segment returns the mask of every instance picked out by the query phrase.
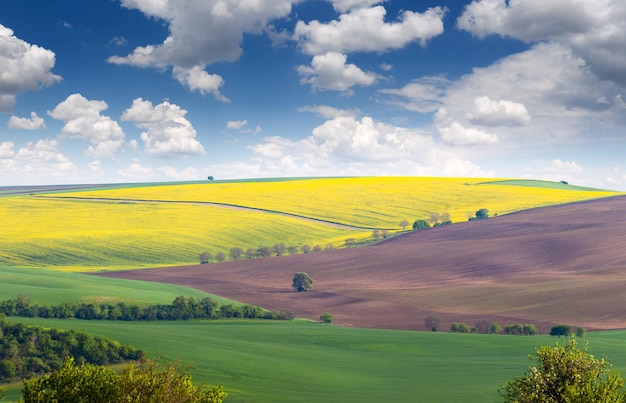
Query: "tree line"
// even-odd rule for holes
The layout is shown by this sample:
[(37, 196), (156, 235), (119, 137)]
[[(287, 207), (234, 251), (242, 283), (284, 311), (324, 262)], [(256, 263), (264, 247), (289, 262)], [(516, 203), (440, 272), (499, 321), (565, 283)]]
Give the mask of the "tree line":
[(26, 378), (45, 373), (61, 368), (66, 357), (74, 357), (79, 362), (86, 362), (101, 365), (118, 363), (130, 360), (137, 360), (144, 357), (144, 352), (128, 345), (72, 330), (47, 329), (27, 326), (21, 323), (12, 324), (7, 321), (4, 315), (0, 313), (0, 381), (5, 381), (17, 378)]
[(269, 311), (257, 306), (249, 305), (235, 306), (231, 304), (220, 305), (214, 300), (210, 298), (197, 299), (193, 297), (177, 296), (169, 306), (164, 304), (141, 306), (122, 302), (114, 303), (81, 303), (69, 302), (58, 305), (50, 306), (32, 304), (30, 297), (19, 295), (14, 299), (0, 300), (0, 313), (9, 316), (55, 318), (63, 319), (72, 318), (87, 320), (153, 321), (168, 320), (213, 319), (231, 318), (254, 319), (289, 320), (294, 319), (294, 314), (289, 312), (275, 311)]

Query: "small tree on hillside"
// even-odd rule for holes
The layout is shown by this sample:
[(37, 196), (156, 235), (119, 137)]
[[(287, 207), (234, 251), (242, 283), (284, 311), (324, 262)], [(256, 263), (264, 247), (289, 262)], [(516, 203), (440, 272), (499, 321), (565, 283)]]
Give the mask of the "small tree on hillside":
[(549, 334), (552, 336), (562, 336), (569, 337), (573, 335), (573, 331), (571, 326), (561, 324), (563, 325), (558, 325), (551, 328), (551, 330)]
[(421, 219), (417, 220), (413, 223), (413, 230), (417, 230), (430, 228), (430, 225), (427, 220)]
[(201, 264), (206, 264), (210, 262), (212, 258), (212, 254), (206, 251), (202, 253), (201, 253), (199, 258)]
[(403, 231), (405, 231), (407, 226), (409, 225), (409, 222), (405, 219), (399, 222), (399, 226), (401, 227)]
[(305, 272), (297, 272), (294, 276), (292, 284), (292, 287), (299, 292), (307, 291), (312, 289), (314, 280)]
[(587, 353), (587, 347), (578, 350), (576, 339), (572, 337), (562, 345), (558, 344), (554, 347), (543, 346), (536, 350), (537, 365), (531, 368), (521, 377), (517, 377), (498, 391), (506, 402), (624, 402), (626, 398), (624, 390), (624, 381), (618, 372), (610, 369), (610, 365), (604, 358), (598, 359)]
[(323, 323), (332, 323), (333, 321), (332, 314), (328, 313), (322, 313), (324, 314), (320, 315), (320, 321)]
[(439, 326), (441, 322), (440, 318), (436, 316), (429, 316), (425, 318), (424, 324), (425, 328), (434, 332), (437, 331)]
[(230, 249), (229, 253), (232, 260), (239, 260), (244, 253), (243, 249), (239, 247), (234, 247)]
[(484, 208), (482, 208), (477, 211), (476, 210), (475, 216), (477, 220), (489, 218), (489, 213), (488, 209)]
[(225, 261), (226, 257), (224, 253), (222, 252), (218, 252), (216, 255), (216, 259), (218, 262), (222, 262)]

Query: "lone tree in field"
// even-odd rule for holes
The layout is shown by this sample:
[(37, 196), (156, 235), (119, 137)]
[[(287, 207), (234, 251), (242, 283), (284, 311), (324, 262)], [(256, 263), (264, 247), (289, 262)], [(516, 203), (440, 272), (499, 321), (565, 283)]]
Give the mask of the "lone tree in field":
[(414, 229), (412, 230), (417, 230), (430, 228), (430, 225), (428, 221), (423, 219), (419, 219), (414, 222), (412, 228)]
[(424, 324), (425, 328), (434, 332), (436, 332), (441, 322), (440, 318), (436, 316), (429, 316), (425, 318)]
[(477, 220), (486, 219), (489, 217), (489, 213), (488, 209), (484, 208), (482, 208), (475, 212), (475, 219)]
[(578, 349), (576, 339), (572, 337), (562, 345), (558, 344), (554, 347), (543, 346), (536, 350), (537, 365), (531, 368), (521, 377), (517, 377), (506, 385), (499, 391), (505, 402), (602, 402), (626, 402), (626, 395), (624, 389), (625, 382), (617, 371), (609, 369), (610, 365), (604, 358), (598, 359), (587, 353), (588, 348)]
[(552, 336), (562, 336), (569, 337), (573, 335), (573, 331), (571, 326), (561, 324), (563, 325), (558, 325), (551, 328), (551, 330), (549, 334)]
[(311, 290), (313, 285), (314, 280), (305, 272), (299, 272), (294, 275), (292, 286), (295, 289), (299, 292)]
[(201, 264), (206, 264), (210, 262), (212, 258), (212, 257), (211, 253), (204, 251), (206, 252), (201, 253), (199, 258)]
[(405, 219), (401, 221), (400, 220), (399, 224), (403, 231), (405, 231), (407, 226), (409, 225), (409, 222)]

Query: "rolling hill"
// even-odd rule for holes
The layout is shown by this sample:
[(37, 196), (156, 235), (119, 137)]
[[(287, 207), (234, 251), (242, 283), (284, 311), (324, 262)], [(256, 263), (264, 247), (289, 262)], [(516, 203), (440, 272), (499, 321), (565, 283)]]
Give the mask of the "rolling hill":
[[(565, 323), (590, 329), (609, 329), (626, 328), (626, 295), (623, 291), (626, 283), (626, 195), (529, 210), (478, 221), (466, 222), (403, 234), (370, 246), (297, 255), (209, 264), (99, 274), (106, 276), (164, 282), (189, 286), (250, 304), (294, 312), (297, 316), (317, 320), (322, 312), (332, 312), (336, 324), (347, 326), (398, 329), (424, 329), (424, 319), (430, 315), (440, 316), (444, 330), (453, 322), (475, 323), (483, 320), (503, 324), (530, 323), (545, 331), (554, 324)], [(315, 280), (314, 290), (299, 293), (290, 288), (294, 272), (305, 271)]]

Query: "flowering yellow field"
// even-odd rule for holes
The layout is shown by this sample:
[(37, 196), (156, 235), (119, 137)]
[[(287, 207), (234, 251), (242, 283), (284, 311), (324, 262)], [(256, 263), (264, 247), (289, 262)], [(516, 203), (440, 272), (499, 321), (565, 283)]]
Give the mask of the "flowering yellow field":
[[(427, 219), (432, 212), (448, 212), (454, 222), (465, 221), (480, 208), (487, 208), (492, 216), (534, 207), (609, 196), (618, 192), (585, 190), (558, 184), (518, 182), (486, 183), (482, 180), (457, 178), (367, 177), (363, 178), (337, 178), (272, 181), (211, 182), (191, 184), (143, 186), (51, 194), (34, 197), (25, 196), (0, 198), (0, 221), (4, 225), (0, 235), (0, 266), (43, 267), (64, 270), (87, 271), (135, 268), (197, 263), (200, 252), (209, 251), (215, 256), (220, 251), (227, 256), (231, 247), (256, 248), (283, 242), (286, 246), (317, 245), (325, 246), (330, 243), (337, 247), (344, 246), (346, 239), (366, 240), (372, 236), (372, 228), (400, 230), (399, 222), (405, 220), (411, 223), (417, 219)], [(290, 214), (361, 227), (365, 229), (349, 229), (269, 212), (213, 206), (197, 202), (228, 204)], [(93, 198), (118, 199), (104, 201)]]
[(347, 238), (363, 239), (371, 236), (371, 231), (355, 231), (278, 215), (201, 205), (154, 203), (128, 203), (64, 200), (33, 197), (0, 198), (0, 220), (4, 226), (0, 236), (1, 253), (0, 266), (39, 267), (72, 271), (87, 271), (135, 268), (198, 263), (199, 254), (207, 250), (215, 256), (220, 251), (228, 257), (230, 248), (236, 247), (256, 249), (261, 246), (271, 246), (278, 242), (299, 246), (305, 243), (324, 247), (331, 242), (337, 247), (344, 244)]
[[(528, 186), (528, 181), (520, 181), (523, 186), (499, 185), (492, 179), (401, 177), (361, 177), (357, 178), (332, 178), (295, 180), (268, 182), (209, 182), (197, 184), (111, 189), (96, 191), (69, 193), (65, 196), (86, 197), (107, 197), (120, 199), (196, 201), (223, 203), (284, 212), (357, 226), (396, 229), (400, 220), (413, 221), (420, 218), (427, 218), (431, 212), (449, 212), (453, 222), (464, 221), (479, 208), (487, 208), (491, 215), (508, 213), (530, 208), (609, 196), (619, 192), (582, 190), (576, 187), (554, 185), (537, 182), (537, 186)], [(483, 184), (490, 181), (494, 184)]]

